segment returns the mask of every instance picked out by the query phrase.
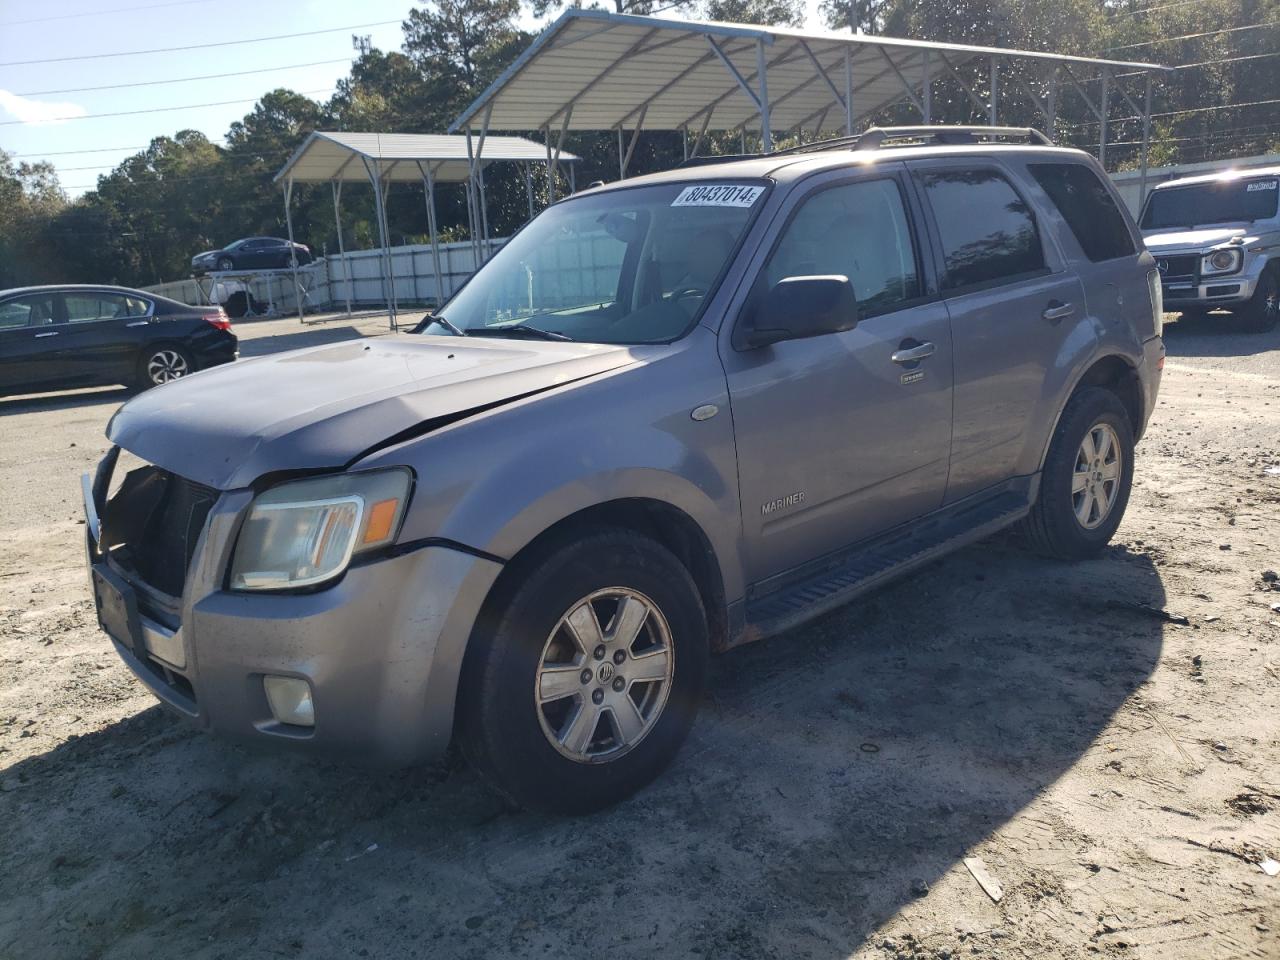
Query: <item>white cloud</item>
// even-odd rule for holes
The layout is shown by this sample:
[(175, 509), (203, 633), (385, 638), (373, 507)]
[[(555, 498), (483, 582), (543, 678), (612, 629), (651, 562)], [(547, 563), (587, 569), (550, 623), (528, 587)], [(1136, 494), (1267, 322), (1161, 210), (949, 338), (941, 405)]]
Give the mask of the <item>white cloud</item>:
[(0, 107), (20, 122), (34, 124), (50, 124), (59, 122), (68, 118), (84, 116), (87, 112), (84, 107), (70, 102), (40, 101), (20, 96), (0, 88)]

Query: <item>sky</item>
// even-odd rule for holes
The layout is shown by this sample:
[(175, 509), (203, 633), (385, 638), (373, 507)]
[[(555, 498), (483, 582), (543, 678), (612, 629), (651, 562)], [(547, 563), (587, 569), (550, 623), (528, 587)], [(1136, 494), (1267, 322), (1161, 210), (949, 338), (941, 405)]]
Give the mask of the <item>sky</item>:
[[(0, 148), (22, 160), (54, 162), (64, 189), (74, 198), (95, 186), (98, 177), (157, 137), (193, 127), (219, 143), (231, 123), (248, 113), (259, 96), (281, 85), (323, 101), (347, 72), (353, 57), (351, 35), (370, 35), (375, 46), (388, 51), (401, 48), (401, 24), (415, 0), (362, 0), (358, 4), (333, 0), (25, 0), (0, 0)], [(140, 52), (166, 48), (222, 43), (304, 32), (311, 35), (165, 52)], [(809, 24), (817, 26), (816, 0), (808, 0)], [(534, 30), (539, 25), (527, 17), (521, 25)]]

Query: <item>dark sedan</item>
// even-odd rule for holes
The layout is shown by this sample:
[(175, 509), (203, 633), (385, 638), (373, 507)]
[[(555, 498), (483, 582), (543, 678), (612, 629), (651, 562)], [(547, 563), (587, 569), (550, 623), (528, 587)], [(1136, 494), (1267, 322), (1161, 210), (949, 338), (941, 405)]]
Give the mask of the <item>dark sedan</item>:
[(295, 252), (299, 266), (310, 263), (313, 258), (309, 248), (299, 243), (290, 244), (289, 240), (267, 237), (251, 237), (238, 240), (218, 250), (204, 252), (192, 258), (191, 267), (194, 274), (240, 270), (288, 268), (291, 264), (290, 250)]
[(169, 382), (194, 371), (234, 360), (238, 354), (238, 341), (225, 314), (219, 307), (194, 307), (139, 290), (110, 286), (68, 285), (20, 288), (0, 291), (0, 395), (115, 384), (145, 388)]

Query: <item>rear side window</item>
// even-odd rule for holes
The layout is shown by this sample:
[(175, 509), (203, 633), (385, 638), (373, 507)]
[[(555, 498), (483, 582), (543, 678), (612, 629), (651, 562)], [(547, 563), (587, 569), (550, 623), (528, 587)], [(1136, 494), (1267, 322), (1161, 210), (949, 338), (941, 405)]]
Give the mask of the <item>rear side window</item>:
[(1062, 214), (1084, 253), (1094, 263), (1132, 255), (1136, 252), (1128, 227), (1110, 192), (1093, 171), (1081, 164), (1029, 164), (1028, 169)]
[(67, 294), (64, 298), (68, 322), (73, 323), (146, 316), (148, 307), (146, 303), (139, 298), (111, 293), (87, 293)]
[(1004, 176), (991, 169), (951, 169), (920, 172), (919, 178), (935, 217), (944, 255), (943, 289), (953, 289), (1010, 282), (1043, 271), (1045, 262), (1037, 227), (1030, 207)]

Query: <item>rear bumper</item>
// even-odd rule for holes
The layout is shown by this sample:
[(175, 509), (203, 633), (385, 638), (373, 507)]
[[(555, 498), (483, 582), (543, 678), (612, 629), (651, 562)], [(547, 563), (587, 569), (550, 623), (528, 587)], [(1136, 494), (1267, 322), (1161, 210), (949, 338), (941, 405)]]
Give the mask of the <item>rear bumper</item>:
[(200, 343), (193, 352), (198, 370), (231, 362), (238, 358), (238, 338), (229, 332), (214, 340)]
[(1142, 366), (1140, 373), (1140, 380), (1143, 390), (1143, 423), (1135, 425), (1135, 440), (1141, 438), (1156, 406), (1166, 353), (1166, 349), (1161, 336), (1155, 336), (1144, 342)]
[[(125, 582), (130, 601), (136, 599), (139, 633), (111, 641), (124, 662), (164, 705), (197, 727), (232, 738), (390, 765), (417, 763), (439, 756), (449, 744), (462, 659), (476, 617), (502, 565), (449, 547), (434, 545), (352, 567), (333, 587), (307, 594), (238, 594), (221, 589), (225, 566), (249, 494), (226, 494), (212, 510), (187, 577), (184, 594), (167, 617), (150, 599), (145, 585), (134, 582), (98, 551), (94, 539), (96, 508), (88, 504), (89, 534), (86, 540), (89, 570)], [(304, 678), (310, 687), (315, 710), (314, 728), (280, 724), (273, 716), (264, 691), (263, 676)]]

